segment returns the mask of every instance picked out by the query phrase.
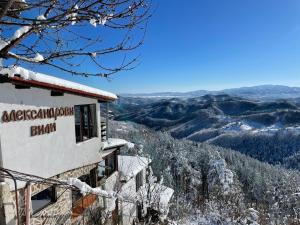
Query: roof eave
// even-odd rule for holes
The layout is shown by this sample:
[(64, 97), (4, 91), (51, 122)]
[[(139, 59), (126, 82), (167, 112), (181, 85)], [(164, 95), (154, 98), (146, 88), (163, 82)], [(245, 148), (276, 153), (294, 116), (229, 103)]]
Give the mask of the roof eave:
[(47, 83), (39, 81), (33, 80), (26, 80), (20, 77), (15, 76), (13, 77), (7, 77), (7, 81), (12, 83), (15, 84), (19, 84), (28, 85), (32, 87), (36, 87), (45, 89), (63, 92), (81, 96), (93, 98), (97, 99), (101, 101), (110, 102), (117, 100), (117, 98), (113, 98), (108, 96), (101, 95), (93, 93), (75, 89)]

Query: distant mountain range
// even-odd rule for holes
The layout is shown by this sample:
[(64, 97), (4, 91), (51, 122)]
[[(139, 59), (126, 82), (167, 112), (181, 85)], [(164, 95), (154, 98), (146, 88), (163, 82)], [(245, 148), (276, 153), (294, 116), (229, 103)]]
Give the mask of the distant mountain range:
[[(260, 160), (272, 163), (282, 163), (290, 157), (289, 161), (295, 161), (294, 155), (300, 150), (300, 103), (296, 100), (281, 100), (263, 101), (243, 98), (226, 94), (213, 95), (209, 94), (200, 97), (190, 98), (169, 98), (165, 99), (149, 98), (137, 98), (121, 97), (118, 103), (112, 104), (112, 109), (115, 114), (115, 120), (130, 121), (142, 124), (158, 131), (166, 131), (176, 138), (185, 138), (199, 142), (205, 142), (236, 150), (251, 156)], [(247, 87), (242, 89), (230, 90), (236, 93), (249, 93)], [(256, 87), (256, 90), (262, 94), (267, 92), (269, 86), (265, 86), (265, 89)]]
[(220, 91), (212, 91), (202, 90), (187, 92), (165, 92), (151, 93), (129, 94), (119, 94), (124, 97), (145, 98), (192, 98), (199, 97), (210, 94), (214, 95), (227, 94), (234, 96), (237, 96), (252, 99), (268, 100), (279, 99), (300, 98), (300, 87), (292, 87), (280, 85), (259, 85), (261, 86), (245, 87), (229, 89), (225, 89)]

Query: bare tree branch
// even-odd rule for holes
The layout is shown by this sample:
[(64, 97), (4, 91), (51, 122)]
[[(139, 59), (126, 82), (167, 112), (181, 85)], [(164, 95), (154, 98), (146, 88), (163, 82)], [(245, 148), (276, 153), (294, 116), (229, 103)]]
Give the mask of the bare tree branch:
[[(27, 63), (35, 65), (48, 65), (60, 70), (74, 75), (93, 76), (102, 76), (107, 77), (120, 71), (134, 68), (137, 64), (137, 57), (131, 55), (133, 51), (143, 44), (146, 32), (147, 22), (151, 15), (151, 8), (149, 0), (89, 0), (85, 1), (79, 0), (74, 1), (70, 0), (53, 0), (49, 1), (29, 0), (25, 1), (19, 0), (8, 0), (6, 7), (0, 13), (0, 58), (6, 59), (10, 59), (14, 64)], [(83, 62), (88, 66), (93, 66), (90, 72), (83, 71), (79, 65)]]

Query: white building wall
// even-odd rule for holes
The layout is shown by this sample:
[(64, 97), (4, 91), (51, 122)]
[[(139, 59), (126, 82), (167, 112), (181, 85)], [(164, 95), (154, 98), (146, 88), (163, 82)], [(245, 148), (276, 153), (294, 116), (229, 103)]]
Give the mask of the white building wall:
[[(75, 116), (58, 117), (56, 121), (54, 118), (28, 121), (20, 121), (5, 123), (2, 120), (0, 124), (1, 151), (3, 167), (9, 169), (48, 178), (64, 172), (100, 161), (101, 157), (100, 151), (101, 147), (100, 128), (100, 107), (96, 99), (67, 94), (55, 97), (51, 96), (49, 90), (36, 88), (26, 89), (16, 89), (11, 83), (5, 83), (0, 85), (0, 114), (2, 117), (3, 111), (36, 109), (34, 110), (53, 107), (74, 107), (74, 105), (87, 104), (97, 104), (97, 115), (98, 137), (80, 143), (76, 143), (75, 130)], [(44, 125), (56, 122), (56, 132), (38, 136), (31, 137), (30, 132), (30, 127), (34, 125)]]
[[(122, 220), (123, 224), (121, 225), (129, 225), (133, 223), (133, 220), (137, 218), (137, 206), (136, 202), (129, 202), (125, 200), (128, 199), (136, 199), (137, 194), (136, 189), (136, 181), (135, 177), (133, 177), (125, 183), (122, 187), (121, 191), (121, 195), (124, 196), (124, 201), (119, 202), (121, 206), (120, 209), (120, 213), (122, 216)], [(142, 169), (143, 175), (143, 185), (145, 185), (146, 181), (146, 168)]]

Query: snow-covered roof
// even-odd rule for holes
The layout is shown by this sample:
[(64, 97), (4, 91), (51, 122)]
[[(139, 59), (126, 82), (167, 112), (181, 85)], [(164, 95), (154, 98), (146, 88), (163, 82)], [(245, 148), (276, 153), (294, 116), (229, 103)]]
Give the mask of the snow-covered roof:
[(122, 178), (127, 181), (131, 179), (131, 178), (135, 176), (141, 171), (148, 166), (150, 162), (152, 161), (148, 158), (137, 156), (120, 156), (122, 155), (118, 156), (118, 169), (121, 174)]
[(35, 72), (25, 69), (21, 67), (14, 66), (9, 68), (0, 68), (0, 76), (7, 76), (9, 82), (25, 84), (36, 87), (44, 88), (58, 91), (67, 92), (73, 94), (85, 96), (95, 98), (106, 101), (112, 101), (117, 99), (117, 96), (115, 94), (98, 89), (73, 82), (40, 73)]
[(114, 138), (110, 138), (106, 141), (102, 142), (102, 149), (105, 150), (118, 147), (125, 146), (125, 145), (129, 148), (133, 148), (134, 146), (134, 144), (123, 139)]

